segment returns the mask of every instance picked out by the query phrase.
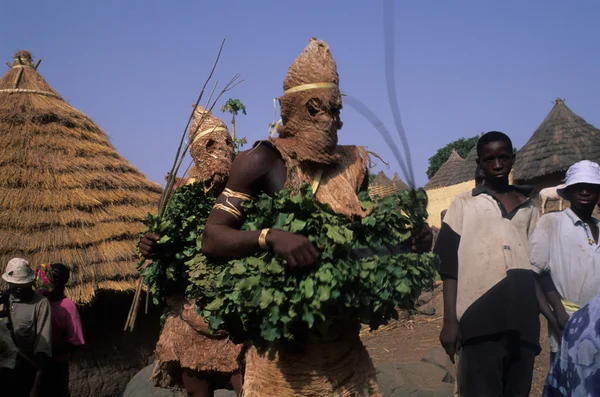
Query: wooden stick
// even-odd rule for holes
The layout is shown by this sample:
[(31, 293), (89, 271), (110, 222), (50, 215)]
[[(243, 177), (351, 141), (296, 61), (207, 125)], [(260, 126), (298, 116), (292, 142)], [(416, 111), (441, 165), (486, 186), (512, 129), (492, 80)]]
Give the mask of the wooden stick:
[(129, 328), (132, 322), (133, 313), (135, 309), (135, 304), (139, 297), (140, 290), (143, 283), (143, 277), (140, 277), (139, 281), (134, 294), (134, 298), (131, 306), (129, 312), (126, 322), (124, 330), (125, 332)]
[(134, 310), (133, 311), (130, 326), (130, 331), (134, 331), (135, 321), (136, 323), (137, 314), (139, 310), (139, 303), (141, 299), (141, 294), (143, 283), (141, 282), (135, 302)]
[(24, 69), (22, 68), (20, 68), (16, 77), (14, 85), (14, 89), (18, 88), (18, 86), (21, 80), (23, 73)]
[(149, 306), (150, 294), (150, 290), (149, 285), (146, 292), (145, 308), (145, 312), (146, 316), (148, 314)]
[(40, 64), (42, 60), (43, 59), (37, 59), (39, 60), (35, 63), (34, 68), (36, 71), (37, 69)]

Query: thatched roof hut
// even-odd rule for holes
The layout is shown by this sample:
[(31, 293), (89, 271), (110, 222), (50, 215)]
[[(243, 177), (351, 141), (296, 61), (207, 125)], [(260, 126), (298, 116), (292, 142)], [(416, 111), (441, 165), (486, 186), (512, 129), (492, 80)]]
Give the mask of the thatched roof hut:
[(585, 160), (600, 162), (600, 130), (588, 123), (566, 106), (563, 99), (557, 98), (552, 109), (525, 145), (518, 151), (514, 172), (514, 179), (520, 183), (527, 182), (542, 186), (548, 184), (560, 183), (568, 167), (578, 161)]
[(409, 186), (402, 180), (398, 174), (399, 173), (394, 173), (394, 175), (392, 179), (392, 183), (397, 190), (400, 191), (409, 190)]
[(449, 157), (429, 181), (425, 184), (424, 188), (427, 190), (439, 188), (452, 185), (452, 181), (465, 160), (461, 158), (458, 154), (454, 148)]
[(380, 171), (369, 187), (369, 195), (373, 197), (376, 196), (383, 197), (400, 192), (400, 191), (409, 189), (408, 187), (400, 178), (397, 173), (393, 175), (395, 176), (391, 179), (382, 171)]
[(478, 156), (477, 153), (476, 144), (471, 150), (462, 163), (457, 168), (453, 177), (450, 179), (450, 183), (447, 185), (454, 185), (470, 181), (475, 179), (475, 173), (477, 166), (476, 160)]
[(86, 115), (69, 105), (38, 73), (29, 51), (18, 51), (11, 69), (0, 79), (0, 161), (0, 259), (1, 269), (14, 256), (26, 257), (34, 267), (42, 263), (62, 262), (71, 267), (72, 275), (67, 294), (78, 303), (89, 303), (98, 290), (127, 290), (133, 288), (137, 272), (135, 266), (137, 261), (136, 244), (145, 214), (156, 210), (162, 188), (148, 180), (114, 149), (106, 134)]

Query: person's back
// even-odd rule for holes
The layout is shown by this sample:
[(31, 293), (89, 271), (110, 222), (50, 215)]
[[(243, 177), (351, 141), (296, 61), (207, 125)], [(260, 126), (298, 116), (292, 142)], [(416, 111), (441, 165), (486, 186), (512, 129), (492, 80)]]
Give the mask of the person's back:
[(487, 395), (528, 396), (531, 384), (535, 356), (539, 351), (539, 311), (535, 286), (535, 276), (530, 267), (528, 253), (528, 236), (535, 226), (539, 215), (534, 201), (532, 188), (512, 186), (507, 182), (514, 160), (511, 140), (501, 132), (491, 132), (482, 136), (477, 146), (479, 166), (485, 177), (483, 183), (472, 190), (458, 195), (447, 210), (434, 250), (440, 257), (440, 274), (444, 282), (444, 326), (439, 338), (452, 360), (462, 344), (458, 366), (458, 388), (462, 397)]

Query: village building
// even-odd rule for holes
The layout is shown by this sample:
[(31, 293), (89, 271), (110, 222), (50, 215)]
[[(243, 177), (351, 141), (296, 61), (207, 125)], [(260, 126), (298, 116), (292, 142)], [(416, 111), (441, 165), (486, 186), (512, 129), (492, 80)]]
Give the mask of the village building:
[(88, 346), (85, 352), (71, 363), (71, 395), (100, 397), (118, 395), (133, 375), (151, 359), (160, 327), (158, 310), (152, 307), (150, 316), (141, 316), (136, 332), (124, 333), (123, 328), (138, 275), (136, 265), (139, 261), (136, 246), (146, 213), (156, 211), (161, 192), (160, 186), (150, 181), (115, 150), (108, 137), (89, 117), (73, 107), (40, 76), (30, 53), (26, 51), (18, 51), (9, 70), (0, 80), (0, 212), (0, 262), (2, 269), (12, 257), (25, 257), (35, 268), (43, 263), (62, 262), (71, 268), (71, 278), (66, 293), (80, 308), (83, 330)]

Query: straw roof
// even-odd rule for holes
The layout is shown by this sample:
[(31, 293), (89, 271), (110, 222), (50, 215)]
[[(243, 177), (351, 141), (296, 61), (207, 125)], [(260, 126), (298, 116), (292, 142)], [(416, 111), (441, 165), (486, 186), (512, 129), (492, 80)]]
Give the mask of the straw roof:
[(407, 190), (408, 186), (401, 180), (397, 173), (395, 174), (393, 179), (388, 178), (382, 170), (377, 175), (373, 182), (369, 185), (369, 195), (373, 197), (375, 196), (384, 197), (393, 194), (397, 193), (403, 190)]
[(439, 188), (452, 185), (452, 181), (455, 176), (460, 168), (464, 161), (458, 154), (455, 149), (452, 149), (450, 156), (427, 183), (424, 187), (426, 189), (432, 189)]
[(404, 181), (403, 182), (398, 174), (399, 173), (394, 173), (394, 175), (392, 179), (392, 183), (397, 190), (398, 188), (398, 191), (409, 190), (409, 187)]
[(476, 144), (471, 150), (462, 163), (457, 168), (455, 172), (453, 177), (451, 177), (449, 185), (454, 185), (465, 182), (470, 181), (475, 179), (475, 173), (477, 166), (476, 161), (478, 157), (477, 153)]
[(568, 108), (562, 99), (557, 98), (552, 109), (528, 141), (517, 154), (514, 178), (518, 180), (529, 180), (557, 172), (565, 171), (575, 162), (583, 160), (600, 161), (600, 131)]
[(72, 275), (67, 294), (78, 303), (90, 302), (98, 289), (127, 290), (134, 287), (135, 266), (138, 260), (136, 245), (139, 233), (143, 227), (141, 221), (148, 212), (155, 212), (162, 190), (119, 155), (104, 132), (86, 115), (72, 107), (38, 74), (30, 53), (19, 51), (10, 70), (0, 80), (0, 158), (0, 270), (12, 257), (21, 256), (28, 259), (34, 268), (43, 263), (62, 262), (71, 267)]

